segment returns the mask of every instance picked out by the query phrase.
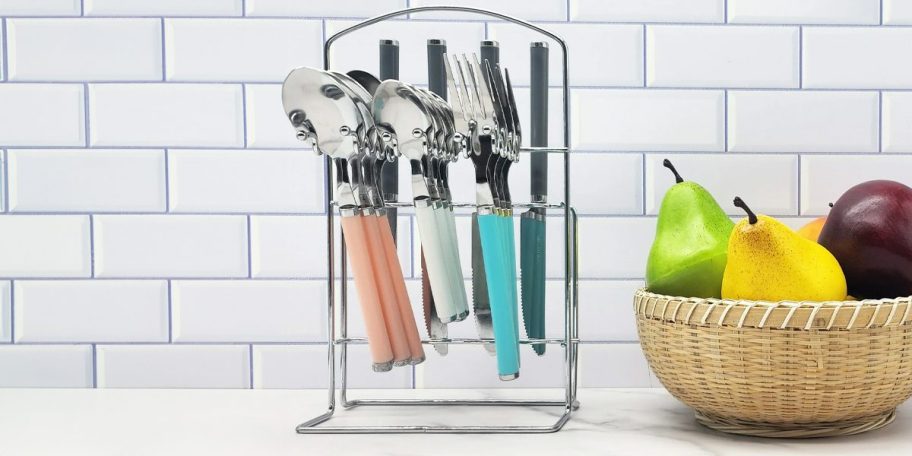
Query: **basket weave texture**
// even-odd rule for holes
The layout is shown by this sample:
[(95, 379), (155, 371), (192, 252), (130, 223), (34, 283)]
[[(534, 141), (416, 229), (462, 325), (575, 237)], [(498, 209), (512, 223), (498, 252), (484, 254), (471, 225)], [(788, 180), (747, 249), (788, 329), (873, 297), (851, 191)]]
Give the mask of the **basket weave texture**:
[(834, 302), (764, 302), (675, 297), (655, 294), (642, 289), (636, 292), (634, 302), (639, 339), (648, 362), (661, 382), (673, 396), (695, 409), (698, 423), (726, 432), (771, 437), (815, 437), (853, 434), (881, 427), (893, 421), (895, 408), (912, 394), (912, 298)]

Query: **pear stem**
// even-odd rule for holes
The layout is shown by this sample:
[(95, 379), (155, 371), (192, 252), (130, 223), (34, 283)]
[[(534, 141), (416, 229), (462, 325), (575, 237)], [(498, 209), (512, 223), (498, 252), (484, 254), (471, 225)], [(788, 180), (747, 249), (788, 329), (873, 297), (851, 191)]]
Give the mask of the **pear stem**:
[(663, 162), (663, 166), (671, 170), (675, 177), (676, 181), (676, 183), (680, 183), (684, 182), (684, 180), (673, 165), (670, 160), (664, 158)]
[(740, 197), (734, 197), (734, 205), (742, 209), (746, 212), (748, 216), (748, 220), (750, 224), (756, 224), (758, 220), (756, 215), (746, 204)]

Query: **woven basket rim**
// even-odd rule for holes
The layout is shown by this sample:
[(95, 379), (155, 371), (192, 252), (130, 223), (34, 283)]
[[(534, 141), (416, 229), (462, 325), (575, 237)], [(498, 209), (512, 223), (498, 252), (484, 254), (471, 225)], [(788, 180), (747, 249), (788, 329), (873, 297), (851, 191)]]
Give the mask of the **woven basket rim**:
[(640, 287), (635, 294), (636, 314), (642, 317), (679, 323), (739, 327), (768, 327), (784, 329), (852, 329), (899, 325), (910, 321), (912, 314), (912, 296), (903, 297), (852, 301), (760, 301), (672, 296), (652, 292)]

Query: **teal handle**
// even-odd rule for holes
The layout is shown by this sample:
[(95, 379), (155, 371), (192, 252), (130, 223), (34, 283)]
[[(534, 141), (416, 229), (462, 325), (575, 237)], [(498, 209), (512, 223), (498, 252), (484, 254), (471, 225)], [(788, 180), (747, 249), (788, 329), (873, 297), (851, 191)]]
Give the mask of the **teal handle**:
[[(502, 380), (511, 380), (519, 376), (519, 350), (517, 324), (514, 320), (515, 312), (510, 289), (510, 262), (506, 261), (504, 254), (508, 240), (504, 228), (503, 218), (493, 214), (477, 216), (487, 281), (497, 360), (498, 374)], [(515, 291), (515, 279), (512, 283)]]
[[(508, 291), (510, 296), (511, 310), (515, 334), (520, 335), (519, 320), (519, 297), (517, 287), (517, 282), (518, 278), (516, 262), (515, 231), (515, 222), (512, 216), (501, 217), (506, 237), (505, 244), (506, 242), (505, 251), (506, 249), (505, 260), (507, 262), (508, 276)], [(517, 344), (517, 351), (519, 349)]]

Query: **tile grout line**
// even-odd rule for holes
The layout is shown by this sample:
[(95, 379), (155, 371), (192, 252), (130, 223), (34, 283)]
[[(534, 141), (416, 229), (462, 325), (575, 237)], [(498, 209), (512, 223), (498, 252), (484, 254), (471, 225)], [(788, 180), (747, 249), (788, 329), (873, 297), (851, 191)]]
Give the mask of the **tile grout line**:
[(797, 211), (797, 215), (801, 217), (802, 209), (801, 205), (802, 201), (801, 194), (802, 196), (802, 170), (801, 153), (796, 154), (797, 168), (796, 182), (797, 188), (796, 194), (797, 200), (796, 205)]
[(172, 291), (172, 280), (167, 278), (166, 285), (167, 300), (168, 338), (168, 342), (169, 344), (173, 343), (173, 314)]
[(165, 83), (167, 74), (166, 67), (166, 48), (165, 29), (164, 16), (160, 20), (160, 38), (161, 48), (160, 46), (161, 54), (161, 66), (162, 76), (161, 81)]
[(168, 148), (164, 148), (163, 151), (164, 168), (165, 204), (164, 213), (171, 213), (170, 192), (170, 169), (169, 160), (170, 152)]
[(647, 194), (646, 173), (646, 152), (640, 154), (642, 163), (641, 164), (641, 174), (642, 180), (641, 184), (642, 198), (641, 202), (642, 204), (642, 212), (640, 215), (646, 216), (646, 203), (647, 199), (646, 194)]
[(566, 0), (565, 6), (566, 10), (566, 19), (567, 23), (572, 21), (571, 16), (571, 0)]
[(729, 100), (728, 96), (729, 94), (728, 88), (723, 91), (723, 153), (729, 152), (729, 140), (728, 136), (729, 116), (729, 106), (728, 108)]
[(803, 32), (803, 26), (798, 26), (799, 36), (799, 42), (798, 65), (798, 70), (799, 82), (798, 88), (801, 89), (803, 88)]
[(10, 344), (16, 344), (15, 332), (16, 328), (15, 321), (15, 280), (10, 280)]
[(92, 388), (97, 389), (98, 378), (97, 357), (97, 344), (91, 344), (92, 350)]
[(254, 389), (254, 380), (253, 357), (253, 345), (252, 343), (248, 345), (248, 368), (249, 382), (248, 389)]
[(879, 0), (879, 24), (877, 25), (883, 25), (884, 23), (884, 4), (883, 0)]
[(643, 59), (642, 66), (642, 76), (643, 80), (642, 87), (647, 87), (647, 28), (646, 24), (643, 24), (642, 29), (643, 36), (642, 39), (642, 55)]
[(9, 149), (3, 149), (3, 162), (2, 177), (3, 181), (0, 187), (0, 191), (2, 191), (3, 211), (5, 213), (10, 213), (9, 204), (9, 193), (10, 189), (9, 180)]
[(2, 65), (2, 79), (5, 83), (9, 80), (8, 63), (9, 46), (8, 43), (7, 34), (8, 22), (6, 17), (3, 17), (0, 22), (0, 26), (2, 26), (2, 30), (0, 30), (0, 35), (2, 35), (2, 43), (0, 43), (2, 46), (2, 62), (0, 62)]
[(91, 147), (91, 137), (89, 99), (89, 83), (86, 82), (82, 84), (83, 92), (83, 124), (84, 143), (86, 148)]
[(883, 114), (884, 110), (883, 99), (883, 91), (878, 91), (878, 150), (879, 154), (884, 152), (883, 145)]
[(247, 252), (246, 250), (247, 258), (247, 277), (248, 279), (252, 278), (252, 259), (251, 244), (252, 246), (251, 237), (251, 215), (247, 214), (246, 217), (246, 244)]
[(89, 214), (89, 247), (90, 253), (89, 257), (90, 261), (90, 278), (96, 278), (95, 265), (95, 245), (94, 214)]
[(248, 141), (248, 117), (247, 94), (246, 90), (247, 84), (245, 83), (241, 83), (242, 109), (242, 119), (243, 141), (243, 148), (247, 149), (249, 144)]

